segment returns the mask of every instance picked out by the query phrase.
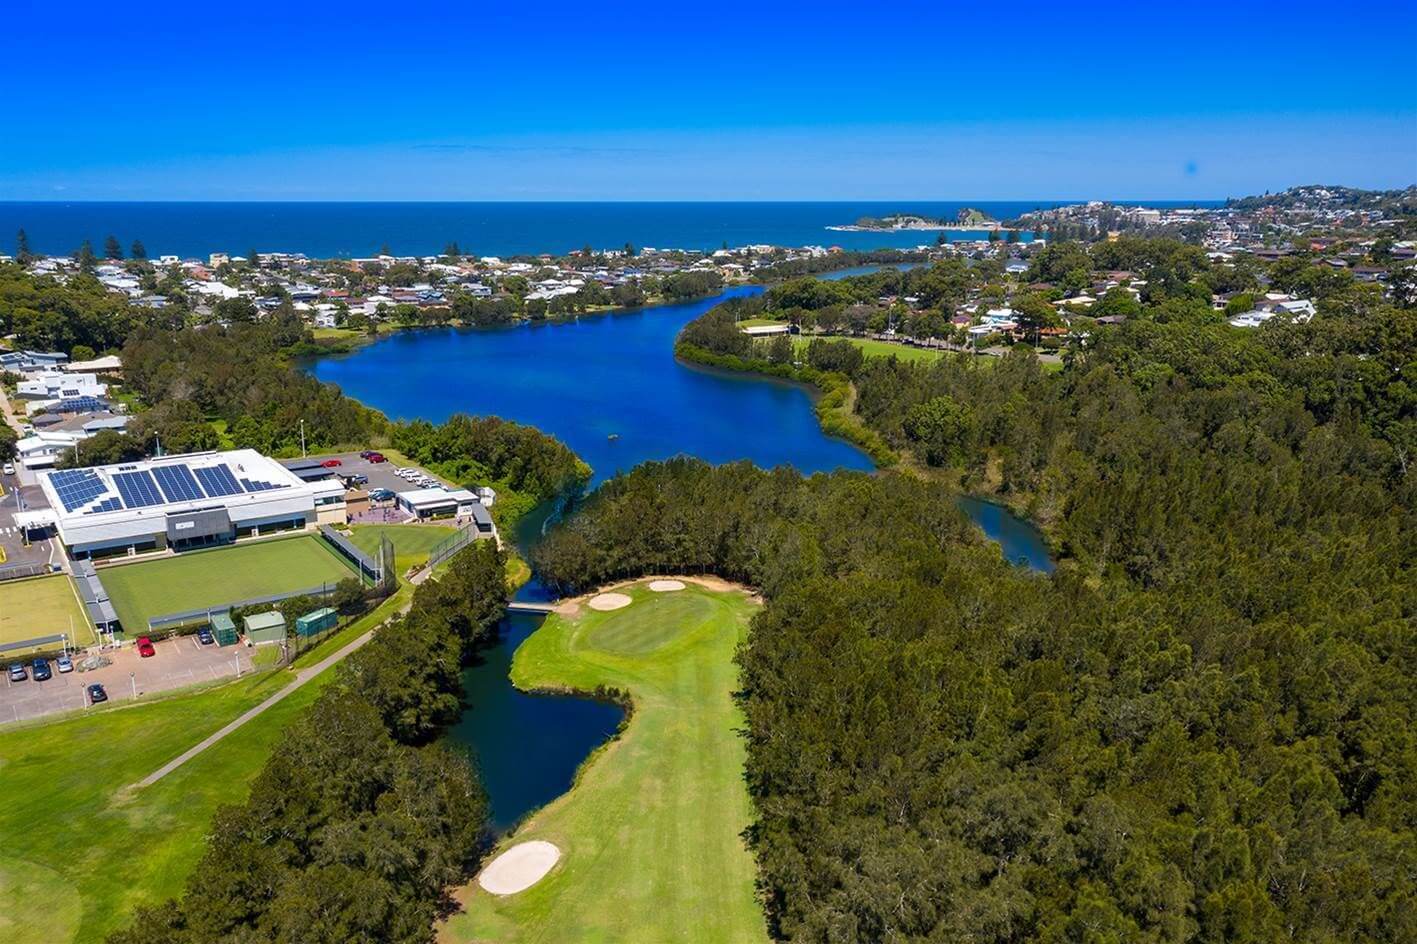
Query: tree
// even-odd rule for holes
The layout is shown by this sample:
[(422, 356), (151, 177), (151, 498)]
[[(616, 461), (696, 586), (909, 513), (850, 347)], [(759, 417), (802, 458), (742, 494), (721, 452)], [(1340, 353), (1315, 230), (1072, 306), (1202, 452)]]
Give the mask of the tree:
[(459, 245), (456, 241), (450, 241), (445, 246), (443, 250), (443, 255), (449, 259), (455, 261), (459, 259), (462, 254)]
[(33, 255), (30, 246), (26, 231), (22, 227), (18, 231), (16, 239), (16, 260), (22, 265), (26, 265), (33, 259)]
[(247, 260), (247, 266), (253, 270), (260, 268), (260, 253), (254, 248), (248, 251)]
[(633, 257), (637, 255), (636, 247), (631, 242), (627, 241), (623, 248), (624, 254), (628, 257)]
[(116, 236), (111, 234), (106, 237), (104, 249), (104, 255), (107, 260), (121, 260), (123, 257), (123, 250)]
[(132, 259), (139, 260), (147, 260), (147, 254), (146, 249), (141, 239), (134, 239), (129, 250), (129, 254)]
[(379, 253), (380, 256), (389, 257), (393, 257), (393, 251), (388, 243), (383, 243), (380, 248)]
[(85, 239), (77, 251), (75, 258), (81, 270), (87, 273), (92, 273), (96, 265), (96, 258), (90, 240)]
[(907, 411), (903, 426), (906, 435), (920, 445), (927, 463), (934, 466), (957, 465), (962, 461), (972, 436), (972, 421), (967, 409), (949, 396), (938, 396)]

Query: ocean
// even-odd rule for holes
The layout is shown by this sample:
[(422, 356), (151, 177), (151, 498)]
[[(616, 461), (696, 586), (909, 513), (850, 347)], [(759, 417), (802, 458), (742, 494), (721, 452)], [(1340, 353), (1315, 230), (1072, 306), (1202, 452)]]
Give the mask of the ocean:
[[(397, 255), (433, 255), (455, 240), (464, 254), (504, 256), (563, 252), (589, 245), (600, 250), (624, 246), (708, 250), (750, 244), (841, 246), (848, 249), (899, 248), (934, 243), (937, 232), (838, 232), (826, 228), (903, 211), (952, 220), (962, 207), (975, 207), (1000, 220), (1061, 201), (1016, 201), (617, 203), (562, 202), (392, 203), (0, 202), (0, 252), (13, 253), (16, 232), (23, 227), (34, 252), (70, 254), (87, 238), (100, 254), (107, 235), (115, 235), (126, 252), (134, 239), (141, 240), (150, 258), (165, 254), (201, 259), (214, 252), (299, 252), (315, 258), (370, 256), (386, 245)], [(1217, 206), (1220, 202), (1121, 201), (1156, 207)], [(949, 232), (948, 239), (972, 238), (969, 233)]]

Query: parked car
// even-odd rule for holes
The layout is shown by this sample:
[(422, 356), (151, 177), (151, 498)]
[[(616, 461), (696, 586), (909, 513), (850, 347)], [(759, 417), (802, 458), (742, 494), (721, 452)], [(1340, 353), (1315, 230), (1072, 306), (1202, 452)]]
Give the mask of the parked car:
[(46, 659), (42, 658), (36, 658), (32, 660), (32, 677), (36, 682), (47, 680), (52, 677), (52, 672)]
[(73, 662), (69, 656), (65, 655), (56, 659), (55, 665), (59, 673), (64, 674), (71, 673), (74, 669)]
[(386, 488), (377, 488), (370, 491), (369, 498), (374, 501), (386, 501), (391, 500), (395, 497), (395, 493), (391, 490)]
[(136, 643), (137, 650), (140, 657), (146, 658), (155, 656), (155, 648), (149, 636), (139, 637)]
[(197, 631), (196, 637), (201, 645), (212, 645), (214, 642), (214, 636), (209, 628), (203, 627)]
[(321, 463), (323, 467), (330, 468), (338, 467), (342, 465), (342, 460), (335, 458), (325, 460)]
[(362, 459), (368, 460), (372, 456), (376, 454), (374, 451), (369, 450), (365, 450), (360, 452), (359, 454)]
[(375, 464), (383, 463), (387, 461), (386, 457), (382, 453), (376, 452), (372, 452), (365, 456), (366, 460)]
[(28, 676), (26, 667), (21, 663), (11, 663), (8, 668), (8, 676), (10, 682), (17, 682), (27, 680)]
[(94, 683), (87, 686), (87, 693), (90, 704), (95, 704), (108, 701), (108, 697), (103, 685), (98, 683)]
[(345, 477), (345, 481), (348, 486), (363, 485), (369, 482), (368, 476), (363, 474), (352, 474)]
[(3, 467), (3, 473), (6, 475), (15, 475), (15, 468), (13, 464), (9, 463), (5, 463)]

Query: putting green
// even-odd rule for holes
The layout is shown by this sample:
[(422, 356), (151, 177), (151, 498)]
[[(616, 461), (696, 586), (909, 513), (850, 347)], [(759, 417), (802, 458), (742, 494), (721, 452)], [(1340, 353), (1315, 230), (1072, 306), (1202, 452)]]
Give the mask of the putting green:
[(640, 606), (633, 605), (611, 612), (585, 633), (582, 645), (610, 653), (636, 655), (649, 653), (677, 638), (691, 636), (714, 617), (718, 608), (712, 599), (696, 593), (686, 593), (667, 598), (646, 599)]
[(691, 583), (683, 592), (653, 593), (643, 584), (623, 591), (633, 599), (630, 606), (609, 613), (583, 609), (578, 617), (551, 616), (516, 652), (511, 676), (518, 687), (592, 690), (602, 684), (630, 693), (635, 711), (622, 736), (588, 760), (571, 791), (534, 815), (505, 841), (504, 849), (533, 839), (553, 843), (563, 855), (546, 877), (520, 893), (499, 898), (471, 883), (458, 893), (466, 908), (439, 928), (439, 941), (450, 944), (491, 941), (581, 944), (585, 942), (766, 942), (768, 933), (755, 894), (755, 865), (741, 835), (751, 822), (751, 807), (743, 779), (745, 748), (739, 732), (744, 722), (731, 696), (738, 680), (733, 655), (756, 608), (741, 591), (712, 592)]

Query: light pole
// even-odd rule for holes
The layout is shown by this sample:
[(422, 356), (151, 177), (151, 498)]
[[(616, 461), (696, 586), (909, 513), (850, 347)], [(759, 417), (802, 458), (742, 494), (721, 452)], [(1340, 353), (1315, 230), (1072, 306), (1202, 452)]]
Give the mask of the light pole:
[(305, 434), (305, 422), (302, 417), (300, 421), (300, 432), (302, 448), (302, 458), (307, 457)]
[(132, 696), (134, 700), (136, 700), (137, 694), (136, 690), (135, 673), (130, 671), (130, 681), (132, 689)]

